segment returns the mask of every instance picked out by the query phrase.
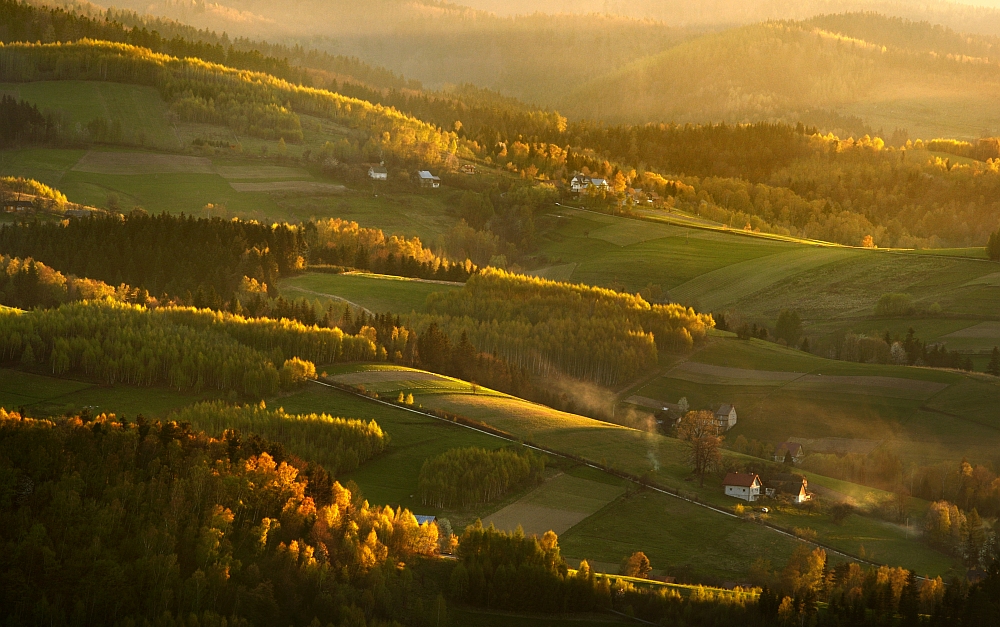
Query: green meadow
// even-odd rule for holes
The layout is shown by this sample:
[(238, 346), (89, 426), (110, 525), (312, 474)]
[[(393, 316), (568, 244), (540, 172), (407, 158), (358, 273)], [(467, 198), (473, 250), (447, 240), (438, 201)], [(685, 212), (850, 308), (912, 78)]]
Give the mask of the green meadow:
[(959, 460), (965, 457), (987, 461), (993, 457), (1000, 420), (989, 408), (990, 400), (1000, 394), (1000, 382), (991, 377), (925, 368), (863, 364), (830, 360), (758, 340), (743, 341), (730, 337), (716, 337), (703, 349), (671, 367), (659, 376), (629, 393), (674, 403), (684, 396), (695, 410), (730, 402), (738, 408), (739, 422), (727, 435), (729, 441), (741, 436), (777, 444), (789, 438), (854, 438), (881, 442), (908, 460), (921, 463)]
[[(634, 414), (618, 417), (623, 424), (615, 424), (563, 412), (508, 396), (476, 394), (471, 391), (456, 392), (449, 381), (441, 381), (436, 391), (424, 383), (409, 390), (417, 406), (448, 411), (488, 424), (527, 442), (574, 455), (630, 474), (647, 476), (661, 484), (680, 491), (685, 497), (727, 509), (735, 502), (723, 494), (720, 476), (707, 476), (703, 487), (692, 481), (683, 442), (647, 431), (650, 421)], [(955, 560), (914, 541), (904, 529), (865, 516), (854, 516), (842, 525), (836, 525), (820, 510), (813, 512), (791, 508), (772, 513), (770, 521), (784, 528), (800, 527), (814, 530), (819, 540), (845, 553), (857, 555), (864, 543), (864, 553), (894, 564), (903, 564), (921, 572), (942, 574), (958, 567)], [(614, 507), (609, 512), (607, 507), (566, 532), (568, 542), (595, 517), (609, 517), (605, 528), (618, 528), (615, 539), (625, 538), (637, 546), (650, 537), (649, 529), (664, 523), (657, 513), (648, 524), (635, 522), (640, 513)], [(335, 380), (362, 386), (367, 373), (372, 385), (384, 385), (392, 368), (384, 367), (376, 371), (346, 366), (334, 373)], [(610, 554), (620, 549), (621, 544), (608, 544), (602, 548), (585, 538), (576, 547), (592, 547), (591, 552), (578, 555), (582, 548), (566, 554), (582, 558), (589, 556), (600, 561), (616, 561)], [(681, 521), (687, 530), (689, 521), (703, 513), (713, 520), (726, 520), (724, 516), (678, 500), (687, 508), (685, 516), (669, 519)], [(878, 494), (877, 490), (849, 484), (838, 486), (837, 491), (855, 496)], [(395, 382), (399, 388), (415, 378), (411, 371), (401, 368)], [(928, 503), (911, 498), (910, 505), (915, 516), (922, 516)], [(708, 568), (719, 568), (731, 575), (741, 571), (732, 565), (723, 566), (713, 561)], [(677, 558), (676, 549), (665, 547), (662, 554), (667, 559)], [(753, 533), (772, 534), (776, 532), (749, 525)], [(725, 525), (718, 522), (693, 526), (702, 533), (713, 524)], [(753, 462), (753, 458), (726, 451), (729, 456)]]

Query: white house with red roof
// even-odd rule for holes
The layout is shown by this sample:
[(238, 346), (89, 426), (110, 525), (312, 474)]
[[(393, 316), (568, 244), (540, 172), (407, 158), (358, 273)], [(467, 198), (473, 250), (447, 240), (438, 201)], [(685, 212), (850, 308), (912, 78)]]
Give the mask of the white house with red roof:
[(759, 477), (756, 473), (737, 473), (731, 472), (726, 475), (723, 483), (725, 494), (743, 500), (752, 502), (757, 500), (761, 496), (762, 488), (762, 483)]

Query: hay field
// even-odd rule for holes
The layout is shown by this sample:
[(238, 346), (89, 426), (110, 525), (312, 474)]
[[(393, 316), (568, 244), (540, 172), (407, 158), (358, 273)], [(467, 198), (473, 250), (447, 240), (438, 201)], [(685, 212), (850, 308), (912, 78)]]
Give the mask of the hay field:
[(541, 535), (550, 529), (560, 535), (613, 501), (625, 492), (623, 486), (599, 482), (566, 474), (560, 474), (482, 521), (484, 525), (492, 524), (500, 530), (513, 531), (520, 525), (526, 535)]

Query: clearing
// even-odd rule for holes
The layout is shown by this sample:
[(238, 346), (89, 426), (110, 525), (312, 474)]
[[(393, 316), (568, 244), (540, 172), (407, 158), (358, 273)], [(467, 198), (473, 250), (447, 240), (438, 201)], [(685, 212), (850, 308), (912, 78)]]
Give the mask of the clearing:
[(526, 535), (541, 535), (550, 529), (561, 536), (571, 528), (613, 501), (625, 492), (623, 486), (600, 482), (565, 474), (559, 474), (521, 498), (483, 520), (484, 527), (490, 524), (501, 530), (514, 531), (519, 525)]

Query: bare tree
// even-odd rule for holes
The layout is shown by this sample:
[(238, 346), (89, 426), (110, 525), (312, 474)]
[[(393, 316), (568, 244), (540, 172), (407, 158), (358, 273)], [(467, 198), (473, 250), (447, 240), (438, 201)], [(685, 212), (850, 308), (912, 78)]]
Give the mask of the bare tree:
[(718, 465), (721, 461), (720, 449), (723, 438), (719, 433), (717, 424), (711, 411), (702, 410), (689, 412), (683, 417), (678, 429), (678, 437), (687, 443), (689, 450), (689, 461), (693, 467), (695, 474), (699, 476), (700, 484), (704, 485), (704, 475)]

